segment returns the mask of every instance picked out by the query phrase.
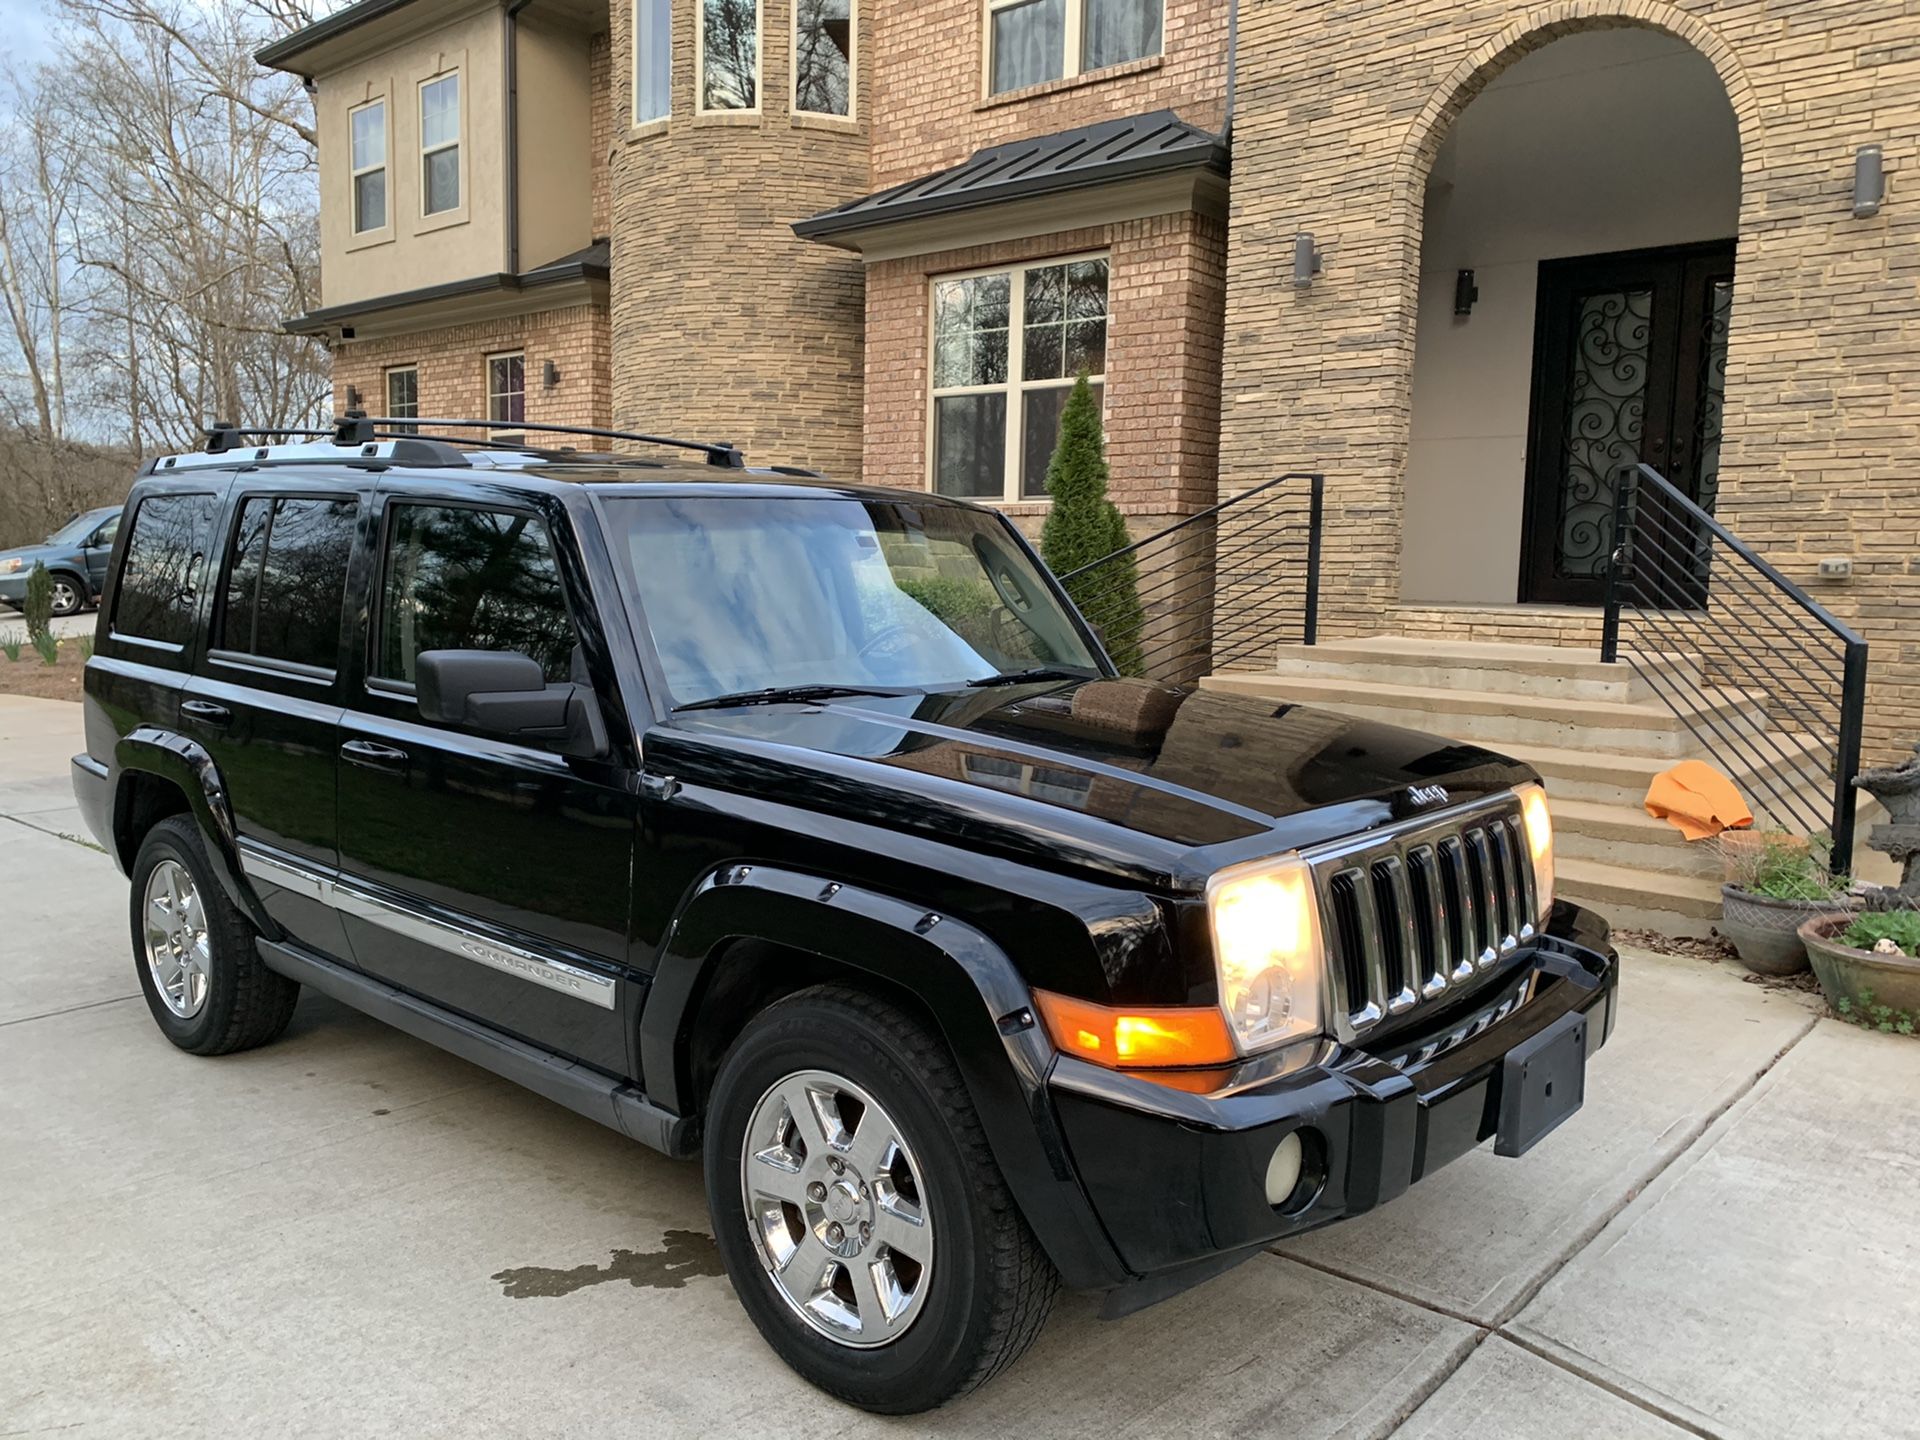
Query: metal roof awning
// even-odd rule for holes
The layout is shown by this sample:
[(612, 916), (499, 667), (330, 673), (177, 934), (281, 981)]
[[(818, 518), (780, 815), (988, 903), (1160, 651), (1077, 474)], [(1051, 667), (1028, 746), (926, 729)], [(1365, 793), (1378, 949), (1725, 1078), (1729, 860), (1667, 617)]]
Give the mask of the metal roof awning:
[(883, 190), (794, 223), (792, 229), (799, 237), (842, 245), (856, 234), (907, 221), (966, 211), (1014, 200), (1029, 200), (1124, 181), (1196, 171), (1227, 175), (1230, 149), (1222, 135), (1185, 123), (1172, 110), (1161, 110), (985, 148), (958, 166)]

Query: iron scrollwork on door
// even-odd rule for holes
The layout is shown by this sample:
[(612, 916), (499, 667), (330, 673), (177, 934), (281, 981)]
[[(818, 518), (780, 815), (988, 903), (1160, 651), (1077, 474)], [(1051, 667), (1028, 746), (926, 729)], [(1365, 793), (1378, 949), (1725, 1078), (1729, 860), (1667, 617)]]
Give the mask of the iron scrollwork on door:
[(1638, 463), (1644, 431), (1652, 329), (1653, 290), (1627, 289), (1592, 293), (1581, 298), (1562, 443), (1565, 469), (1556, 539), (1555, 574), (1589, 580), (1603, 575), (1611, 549), (1616, 478), (1620, 468)]

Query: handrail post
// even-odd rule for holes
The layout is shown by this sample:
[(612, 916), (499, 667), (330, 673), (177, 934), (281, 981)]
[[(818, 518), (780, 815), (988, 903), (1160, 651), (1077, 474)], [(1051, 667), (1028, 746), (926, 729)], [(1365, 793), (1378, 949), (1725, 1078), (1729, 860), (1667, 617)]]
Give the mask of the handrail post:
[(1614, 499), (1612, 546), (1608, 559), (1605, 586), (1601, 648), (1601, 663), (1613, 664), (1618, 662), (1622, 572), (1631, 561), (1631, 539), (1629, 528), (1632, 511), (1631, 501), (1638, 471), (1624, 466), (1618, 477)]
[(1834, 781), (1834, 805), (1831, 832), (1833, 843), (1829, 863), (1835, 875), (1850, 873), (1855, 839), (1856, 815), (1855, 778), (1859, 771), (1867, 673), (1868, 645), (1860, 640), (1846, 646)]
[(1325, 476), (1317, 473), (1309, 476), (1310, 500), (1307, 569), (1303, 624), (1303, 645), (1311, 647), (1317, 645)]

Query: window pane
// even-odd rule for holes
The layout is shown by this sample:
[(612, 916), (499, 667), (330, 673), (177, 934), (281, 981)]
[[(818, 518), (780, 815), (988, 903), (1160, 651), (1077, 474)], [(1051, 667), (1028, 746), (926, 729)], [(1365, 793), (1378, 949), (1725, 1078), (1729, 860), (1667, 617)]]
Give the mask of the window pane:
[(459, 138), (458, 91), (458, 74), (451, 74), (421, 86), (421, 145), (424, 150), (456, 142)]
[(1062, 375), (1076, 377), (1083, 372), (1093, 375), (1099, 375), (1105, 372), (1106, 321), (1071, 322), (1066, 328), (1066, 348)]
[(1029, 270), (1027, 274), (1024, 308), (1025, 319), (1028, 325), (1056, 322), (1062, 319), (1067, 279), (1066, 267), (1054, 266)]
[(1067, 289), (1067, 317), (1073, 319), (1104, 317), (1108, 312), (1108, 293), (1109, 262), (1102, 260), (1076, 262), (1066, 267)]
[(519, 355), (489, 357), (488, 365), (489, 419), (519, 424), (525, 420), (524, 397), (524, 357)]
[(711, 110), (751, 110), (757, 107), (758, 25), (758, 0), (702, 0), (703, 87), (701, 107)]
[(1159, 54), (1162, 48), (1162, 0), (1085, 0), (1082, 70), (1090, 70)]
[(1010, 309), (1011, 277), (1008, 273), (977, 277), (967, 282), (971, 304), (970, 322), (975, 329), (999, 329), (1008, 326)]
[(937, 282), (934, 288), (935, 326), (935, 388), (1005, 383), (1008, 373), (1009, 338), (1007, 329), (1011, 280), (1007, 273)]
[(424, 160), (424, 213), (431, 215), (457, 208), (459, 204), (459, 146), (451, 146), (428, 154)]
[(386, 174), (383, 168), (354, 177), (355, 232), (364, 232), (380, 229), (386, 225)]
[(352, 500), (278, 499), (257, 498), (244, 502), (236, 535), (235, 557), (228, 584), (221, 642), (223, 648), (332, 670), (336, 666), (346, 572), (352, 545), (357, 502)]
[[(1061, 418), (1073, 387), (1063, 385), (1049, 388), (1028, 390), (1023, 394), (1022, 484), (1021, 494), (1025, 498), (1045, 498), (1047, 470), (1058, 444)], [(1097, 404), (1102, 400), (1103, 386), (1096, 384), (1092, 387)]]
[(384, 678), (413, 681), (419, 653), (439, 649), (505, 650), (527, 654), (540, 663), (549, 683), (568, 679), (575, 639), (546, 531), (531, 517), (466, 508), (395, 505), (383, 565), (376, 673)]
[(1066, 0), (1029, 0), (1025, 3), (993, 12), (992, 63), (992, 88), (995, 94), (1062, 77), (1064, 69)]
[(384, 103), (378, 103), (366, 106), (354, 112), (351, 119), (352, 137), (352, 169), (360, 170), (384, 164), (385, 154)]
[(999, 498), (1004, 494), (1006, 394), (1005, 393), (943, 397), (935, 401), (935, 490), (942, 495), (972, 498), (986, 497)]
[(217, 506), (212, 495), (154, 496), (142, 502), (134, 520), (117, 589), (113, 627), (116, 633), (184, 645), (191, 636), (197, 589), (204, 577)]
[[(386, 375), (387, 391), (386, 415), (390, 417), (409, 419), (418, 417), (418, 373), (415, 368), (389, 370)], [(397, 426), (396, 429), (405, 433), (417, 433), (417, 426)]]
[(1024, 336), (1023, 378), (1027, 380), (1059, 379), (1063, 377), (1064, 332), (1059, 324), (1029, 327)]
[(639, 122), (664, 118), (670, 113), (671, 65), (671, 0), (636, 0), (635, 26), (636, 46), (635, 118)]
[(796, 0), (796, 108), (801, 111), (839, 116), (851, 114), (852, 0)]

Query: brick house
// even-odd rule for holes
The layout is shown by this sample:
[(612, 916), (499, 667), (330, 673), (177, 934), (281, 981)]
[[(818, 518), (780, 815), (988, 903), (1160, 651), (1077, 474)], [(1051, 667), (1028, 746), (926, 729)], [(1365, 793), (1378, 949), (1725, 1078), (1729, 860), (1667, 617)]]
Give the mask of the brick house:
[[(1034, 528), (1047, 508), (1040, 479), (1067, 384), (1085, 368), (1103, 389), (1116, 498), (1141, 535), (1289, 469), (1327, 474), (1321, 624), (1322, 656), (1220, 684), (1318, 700), (1525, 749), (1575, 798), (1565, 848), (1588, 896), (1643, 900), (1666, 838), (1630, 823), (1649, 762), (1689, 750), (1646, 687), (1592, 672), (1616, 463), (1638, 459), (1660, 470), (1873, 643), (1866, 753), (1889, 757), (1920, 733), (1920, 386), (1920, 211), (1900, 190), (1920, 142), (1920, 20), (1903, 0), (1347, 0), (619, 0), (361, 1), (261, 52), (315, 83), (321, 135), (324, 307), (290, 322), (333, 346), (338, 407), (601, 424), (738, 441), (754, 459), (985, 499)], [(1699, 917), (1713, 888), (1699, 864), (1679, 865), (1649, 909)]]

